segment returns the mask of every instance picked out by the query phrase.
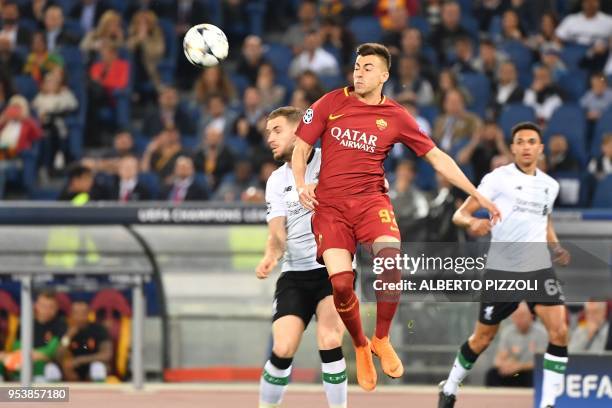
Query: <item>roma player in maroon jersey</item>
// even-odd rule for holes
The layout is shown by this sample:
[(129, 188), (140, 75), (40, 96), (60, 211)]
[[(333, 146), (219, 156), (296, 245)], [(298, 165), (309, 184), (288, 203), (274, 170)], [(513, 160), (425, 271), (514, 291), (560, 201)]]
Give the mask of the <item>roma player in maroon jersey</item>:
[[(492, 224), (499, 220), (499, 210), (486, 198), (481, 195), (449, 156), (437, 148), (430, 138), (423, 132), (405, 108), (382, 94), (383, 85), (389, 79), (390, 55), (386, 47), (375, 43), (367, 43), (358, 47), (354, 73), (354, 87), (348, 87), (327, 93), (307, 110), (296, 132), (298, 136), (292, 159), (293, 171), (301, 202), (304, 207), (315, 211), (312, 221), (313, 232), (317, 243), (317, 257), (325, 263), (332, 283), (334, 304), (352, 338), (356, 353), (357, 379), (363, 389), (370, 391), (375, 388), (377, 377), (371, 353), (379, 356), (384, 374), (397, 378), (403, 374), (403, 366), (389, 340), (389, 329), (399, 301), (399, 291), (378, 291), (376, 329), (371, 341), (364, 335), (359, 314), (359, 303), (353, 288), (352, 258), (358, 242), (370, 246), (374, 255), (383, 258), (395, 258), (400, 252), (400, 237), (392, 206), (386, 193), (383, 162), (395, 142), (403, 143), (426, 160), (452, 183), (473, 197), (490, 212)], [(320, 137), (322, 144), (322, 161), (318, 185), (306, 185), (304, 180), (307, 160), (314, 144)], [(380, 277), (385, 282), (399, 282), (401, 275), (397, 268), (388, 268)]]

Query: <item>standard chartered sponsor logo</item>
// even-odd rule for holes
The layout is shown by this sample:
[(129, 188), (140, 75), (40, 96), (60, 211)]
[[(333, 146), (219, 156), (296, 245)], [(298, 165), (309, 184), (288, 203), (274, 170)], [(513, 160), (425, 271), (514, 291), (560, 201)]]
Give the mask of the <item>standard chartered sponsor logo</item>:
[(343, 129), (339, 127), (333, 127), (331, 130), (332, 137), (339, 141), (341, 146), (365, 151), (370, 153), (374, 153), (378, 136), (365, 133), (357, 130), (347, 129)]

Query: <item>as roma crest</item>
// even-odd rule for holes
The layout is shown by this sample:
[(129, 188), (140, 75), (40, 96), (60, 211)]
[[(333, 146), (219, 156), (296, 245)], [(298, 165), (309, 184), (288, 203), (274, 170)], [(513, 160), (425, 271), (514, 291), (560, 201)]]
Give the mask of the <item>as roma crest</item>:
[(376, 120), (376, 125), (380, 131), (385, 130), (387, 127), (387, 122), (383, 119), (381, 118)]

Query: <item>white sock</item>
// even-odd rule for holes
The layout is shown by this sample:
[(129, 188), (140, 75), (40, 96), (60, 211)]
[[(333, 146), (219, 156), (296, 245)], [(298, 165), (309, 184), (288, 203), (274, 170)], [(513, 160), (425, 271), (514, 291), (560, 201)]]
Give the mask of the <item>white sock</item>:
[[(454, 361), (453, 366), (445, 383), (443, 388), (443, 392), (448, 395), (456, 395), (459, 386), (467, 376), (472, 367), (474, 363), (469, 361), (465, 358), (460, 350), (457, 355)], [(463, 347), (461, 348), (465, 347), (465, 343)]]
[(548, 406), (554, 406), (555, 404), (556, 398), (563, 384), (568, 357), (561, 357), (546, 353), (544, 354), (543, 367), (542, 398), (540, 404), (540, 408), (544, 408)]
[(344, 357), (340, 360), (327, 363), (322, 363), (322, 379), (324, 388), (327, 398), (329, 408), (347, 408), (347, 386), (346, 363)]
[(260, 382), (260, 389), (259, 408), (275, 408), (279, 407), (287, 387), (291, 370), (291, 366), (284, 370), (276, 367), (268, 360), (265, 365)]

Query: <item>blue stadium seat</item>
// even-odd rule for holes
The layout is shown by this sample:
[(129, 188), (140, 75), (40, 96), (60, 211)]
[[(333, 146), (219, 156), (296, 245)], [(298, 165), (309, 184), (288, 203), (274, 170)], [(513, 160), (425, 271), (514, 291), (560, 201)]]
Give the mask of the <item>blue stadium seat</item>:
[(433, 105), (429, 106), (420, 106), (419, 109), (419, 114), (427, 120), (432, 127), (433, 128), (436, 119), (439, 114), (439, 111), (437, 107)]
[(344, 78), (340, 75), (322, 75), (318, 77), (320, 81), (326, 91), (330, 91), (337, 88), (344, 86)]
[(602, 143), (604, 134), (608, 133), (612, 133), (612, 106), (610, 106), (603, 114), (596, 124), (594, 137), (591, 143), (590, 153), (591, 157), (598, 157), (601, 153), (601, 143)]
[(504, 134), (505, 139), (509, 141), (511, 137), (511, 130), (513, 126), (520, 122), (527, 121), (536, 122), (536, 117), (533, 108), (520, 104), (510, 104), (503, 107), (499, 118), (498, 123)]
[(497, 38), (500, 34), (501, 36), (502, 28), (502, 19), (500, 15), (497, 15), (492, 18), (490, 22), (488, 31), (491, 38)]
[(416, 162), (416, 174), (418, 175), (415, 180), (416, 185), (422, 190), (426, 191), (430, 191), (435, 189), (436, 185), (436, 180), (435, 171), (431, 165), (423, 159), (419, 158)]
[(234, 72), (230, 72), (230, 79), (236, 90), (238, 94), (238, 97), (241, 101), (245, 90), (250, 84), (250, 81), (244, 76)]
[(193, 135), (181, 135), (181, 143), (183, 148), (188, 151), (191, 152), (197, 149), (200, 140), (197, 136)]
[(475, 44), (477, 45), (479, 41), (479, 25), (478, 21), (471, 15), (462, 13), (461, 20), (460, 24), (467, 30)]
[(558, 82), (558, 83), (565, 94), (566, 99), (576, 102), (588, 91), (589, 74), (584, 70), (578, 69), (573, 69), (567, 71)]
[(595, 192), (593, 197), (592, 206), (594, 208), (612, 208), (612, 175), (608, 175), (606, 178), (598, 182), (595, 188)]
[(409, 26), (415, 28), (420, 31), (423, 37), (427, 37), (429, 35), (430, 31), (430, 27), (429, 23), (425, 17), (420, 16), (416, 15), (418, 16), (410, 16), (409, 21)]
[(265, 45), (265, 56), (268, 61), (275, 67), (277, 78), (282, 78), (287, 77), (288, 73), (289, 66), (293, 58), (293, 53), (291, 49), (287, 46), (280, 43), (270, 42)]
[(566, 43), (561, 51), (561, 58), (565, 63), (569, 69), (577, 68), (580, 61), (585, 55), (588, 47), (578, 44)]
[(586, 120), (584, 112), (578, 105), (572, 104), (564, 104), (555, 110), (544, 133), (544, 142), (547, 143), (551, 136), (557, 134), (563, 134), (567, 139), (569, 145), (570, 151), (575, 158), (582, 164), (586, 164)]
[(463, 73), (459, 79), (462, 85), (466, 87), (472, 96), (472, 101), (468, 108), (481, 116), (485, 116), (485, 111), (490, 99), (491, 88), (489, 79), (485, 75), (478, 73)]
[(371, 42), (380, 42), (383, 35), (383, 31), (377, 18), (369, 16), (358, 16), (351, 19), (349, 23), (349, 29), (353, 34), (358, 43)]
[(266, 13), (267, 5), (267, 1), (263, 0), (249, 0), (246, 5), (246, 9), (249, 16), (249, 34), (254, 34), (258, 36), (262, 36), (263, 34), (264, 18)]
[(517, 41), (505, 41), (500, 45), (500, 49), (508, 55), (510, 59), (516, 66), (521, 86), (528, 86), (531, 81), (531, 76), (533, 60), (533, 52), (523, 44)]
[(64, 23), (65, 30), (71, 34), (79, 38), (83, 38), (85, 34), (78, 20), (70, 19), (66, 19)]
[(143, 172), (138, 175), (138, 181), (144, 185), (151, 193), (152, 199), (156, 199), (159, 198), (160, 188), (160, 182), (159, 178), (156, 173), (150, 172)]
[(30, 101), (35, 97), (38, 91), (38, 85), (30, 75), (24, 75), (26, 74), (13, 77), (13, 83), (15, 88), (17, 92), (25, 97)]

